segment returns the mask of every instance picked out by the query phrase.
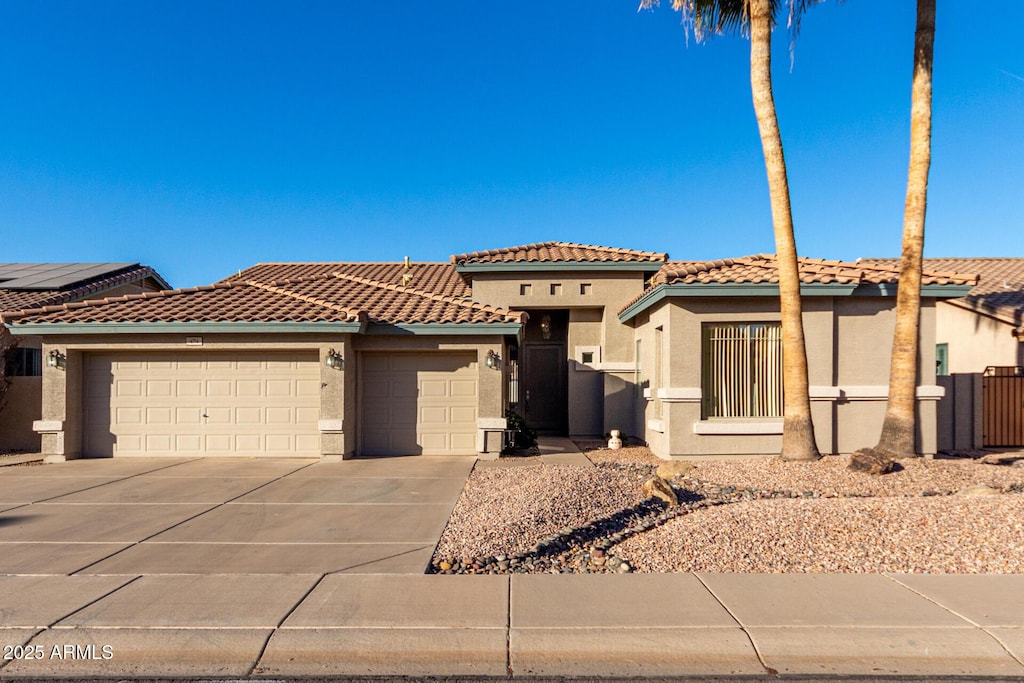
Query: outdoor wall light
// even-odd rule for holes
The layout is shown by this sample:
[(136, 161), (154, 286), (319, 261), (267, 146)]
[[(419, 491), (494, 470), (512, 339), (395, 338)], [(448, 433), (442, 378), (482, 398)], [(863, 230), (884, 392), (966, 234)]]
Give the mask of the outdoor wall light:
[(500, 368), (501, 364), (501, 357), (492, 350), (489, 350), (485, 361), (487, 367), (492, 368)]
[(328, 367), (342, 370), (344, 361), (342, 355), (332, 348), (327, 353), (324, 363)]
[(56, 349), (52, 349), (47, 356), (47, 366), (55, 368), (66, 368), (66, 356)]
[(550, 339), (552, 331), (551, 318), (549, 314), (544, 314), (539, 324), (541, 331), (543, 339), (546, 340)]

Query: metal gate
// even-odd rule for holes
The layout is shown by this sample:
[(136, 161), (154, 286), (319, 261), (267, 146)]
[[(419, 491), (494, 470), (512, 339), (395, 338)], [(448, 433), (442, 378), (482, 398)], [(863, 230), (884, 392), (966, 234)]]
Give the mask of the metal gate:
[(1024, 366), (991, 366), (986, 368), (983, 377), (983, 447), (1015, 447), (1024, 446)]

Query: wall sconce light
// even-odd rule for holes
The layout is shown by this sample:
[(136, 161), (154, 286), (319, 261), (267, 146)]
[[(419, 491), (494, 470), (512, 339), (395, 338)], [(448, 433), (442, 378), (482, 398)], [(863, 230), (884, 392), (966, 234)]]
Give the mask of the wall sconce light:
[(485, 362), (487, 367), (496, 369), (501, 367), (501, 357), (492, 350), (489, 350)]
[(344, 358), (335, 349), (331, 348), (326, 355), (324, 363), (327, 367), (337, 369), (343, 369)]
[(48, 367), (59, 368), (66, 368), (66, 356), (56, 349), (52, 349), (47, 356), (46, 362)]
[(551, 338), (552, 329), (551, 322), (551, 318), (549, 314), (544, 314), (540, 322), (540, 327), (543, 339), (547, 340)]

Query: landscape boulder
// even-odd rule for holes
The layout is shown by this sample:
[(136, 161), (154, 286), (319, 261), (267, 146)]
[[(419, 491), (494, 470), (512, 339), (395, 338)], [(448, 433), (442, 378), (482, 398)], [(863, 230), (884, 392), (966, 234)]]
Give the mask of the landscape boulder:
[(956, 495), (974, 497), (1001, 495), (1002, 491), (998, 489), (985, 484), (979, 484), (959, 490)]
[(678, 498), (675, 492), (672, 488), (665, 480), (660, 477), (653, 477), (644, 482), (642, 489), (643, 494), (648, 498), (658, 498), (670, 506), (678, 505)]
[(895, 467), (894, 461), (890, 458), (882, 453), (870, 448), (857, 450), (852, 456), (849, 464), (848, 469), (873, 475), (882, 475), (893, 471)]
[(695, 469), (695, 465), (691, 462), (672, 460), (660, 464), (656, 470), (656, 474), (660, 479), (669, 480), (676, 478), (685, 476)]

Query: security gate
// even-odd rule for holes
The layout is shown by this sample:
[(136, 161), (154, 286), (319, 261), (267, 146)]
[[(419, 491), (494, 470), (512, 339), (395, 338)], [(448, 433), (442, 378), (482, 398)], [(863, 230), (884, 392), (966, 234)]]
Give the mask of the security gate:
[(991, 366), (986, 368), (983, 377), (983, 447), (1015, 447), (1024, 446), (1024, 366)]

